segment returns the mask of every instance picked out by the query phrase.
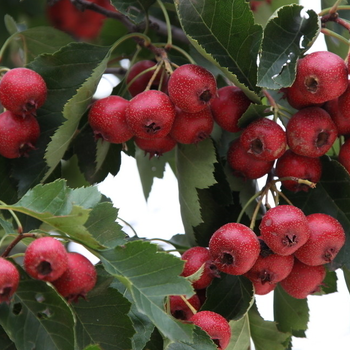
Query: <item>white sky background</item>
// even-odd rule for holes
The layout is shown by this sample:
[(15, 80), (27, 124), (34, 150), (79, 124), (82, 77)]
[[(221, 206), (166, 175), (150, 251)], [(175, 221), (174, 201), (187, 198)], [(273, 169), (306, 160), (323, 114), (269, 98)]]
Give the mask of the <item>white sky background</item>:
[[(138, 172), (134, 158), (129, 157), (122, 153), (122, 163), (120, 172), (114, 177), (110, 175), (99, 187), (100, 191), (111, 198), (116, 208), (119, 208), (119, 216), (132, 225), (140, 237), (159, 238), (169, 239), (175, 234), (184, 232), (179, 207), (177, 181), (168, 164), (163, 179), (155, 179), (149, 199), (145, 201)], [(349, 293), (345, 284), (342, 272), (338, 272), (338, 292), (323, 296), (309, 296), (310, 317), (309, 328), (306, 333), (307, 338), (293, 338), (293, 350), (327, 350), (332, 349), (343, 350), (350, 348), (350, 302)], [(273, 293), (263, 296), (257, 297), (257, 302), (260, 312), (264, 318), (269, 320), (273, 320), (272, 305)], [(318, 0), (305, 0), (299, 2), (307, 9), (311, 8), (318, 12), (320, 8)], [(321, 34), (317, 44), (313, 45), (312, 51), (325, 49)], [(125, 226), (124, 231), (132, 235), (132, 231)]]

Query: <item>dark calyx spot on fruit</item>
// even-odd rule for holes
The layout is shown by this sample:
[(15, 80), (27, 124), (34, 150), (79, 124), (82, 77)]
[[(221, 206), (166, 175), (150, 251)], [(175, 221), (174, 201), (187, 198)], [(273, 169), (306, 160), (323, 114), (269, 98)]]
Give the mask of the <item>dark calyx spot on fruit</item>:
[(187, 320), (187, 316), (185, 312), (182, 310), (176, 310), (175, 311), (174, 310), (172, 314), (176, 319), (183, 320)]
[(30, 100), (25, 103), (23, 107), (23, 111), (27, 112), (34, 111), (37, 109), (37, 104), (34, 100)]
[(11, 295), (12, 289), (12, 287), (10, 286), (6, 286), (8, 287), (4, 287), (0, 292), (0, 300), (8, 300), (10, 295)]
[(259, 138), (257, 138), (251, 142), (251, 147), (250, 149), (252, 153), (258, 155), (262, 153), (264, 149), (264, 146), (262, 142)]
[(329, 134), (329, 133), (325, 131), (321, 131), (318, 135), (316, 141), (316, 146), (319, 148), (323, 146), (328, 144)]
[(203, 132), (199, 132), (197, 135), (196, 142), (199, 142), (204, 140), (208, 138), (210, 136), (207, 133)]
[(19, 149), (19, 155), (20, 157), (25, 156), (23, 157), (28, 157), (28, 155), (30, 151), (36, 149), (32, 143), (28, 142), (21, 145)]
[(304, 82), (307, 90), (308, 91), (312, 93), (316, 93), (318, 89), (318, 83), (317, 78), (312, 76), (307, 76), (309, 77), (306, 77)]
[(224, 265), (230, 265), (234, 264), (234, 258), (232, 254), (224, 252), (221, 257), (221, 261), (220, 262)]
[(260, 250), (260, 256), (265, 257), (270, 256), (268, 255), (274, 254), (273, 252), (268, 246), (264, 240), (260, 239), (259, 238)]
[(210, 101), (212, 97), (212, 92), (211, 94), (210, 90), (205, 90), (200, 94), (199, 98), (201, 101), (206, 103)]
[(289, 246), (289, 247), (293, 246), (298, 243), (297, 236), (294, 234), (287, 234), (282, 240), (282, 244), (285, 246)]
[(272, 277), (269, 271), (264, 270), (259, 273), (258, 277), (262, 284), (269, 283), (271, 282)]
[(218, 348), (219, 349), (221, 349), (221, 344), (220, 339), (218, 339), (212, 338), (212, 340), (214, 343)]
[(46, 261), (42, 261), (37, 267), (37, 272), (40, 274), (45, 276), (50, 274), (52, 272), (52, 268), (50, 263)]
[(331, 262), (336, 254), (336, 252), (334, 248), (331, 248), (327, 249), (324, 253), (323, 257), (324, 261), (329, 262)]
[(149, 134), (155, 134), (162, 128), (159, 126), (154, 122), (153, 122), (147, 125), (145, 125), (146, 132)]

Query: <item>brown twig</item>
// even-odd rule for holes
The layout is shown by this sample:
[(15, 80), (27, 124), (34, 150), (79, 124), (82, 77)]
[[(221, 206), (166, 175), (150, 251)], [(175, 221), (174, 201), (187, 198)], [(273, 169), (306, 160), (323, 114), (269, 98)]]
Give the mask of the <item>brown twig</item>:
[(1, 256), (5, 258), (6, 257), (8, 256), (11, 251), (22, 239), (27, 238), (34, 238), (38, 235), (35, 233), (21, 233), (23, 234), (18, 234), (14, 240), (10, 243), (2, 254)]

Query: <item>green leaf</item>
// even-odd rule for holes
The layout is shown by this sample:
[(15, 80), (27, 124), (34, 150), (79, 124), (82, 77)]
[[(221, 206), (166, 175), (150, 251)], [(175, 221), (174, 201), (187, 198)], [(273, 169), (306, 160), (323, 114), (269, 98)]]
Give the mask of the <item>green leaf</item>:
[(90, 344), (98, 344), (104, 350), (114, 350), (131, 349), (131, 343), (130, 339), (135, 332), (128, 314), (130, 308), (130, 304), (116, 289), (110, 288), (98, 288), (98, 284), (88, 295), (87, 300), (81, 300), (73, 306), (76, 316), (76, 336), (79, 349), (83, 349)]
[(297, 299), (292, 297), (285, 292), (278, 284), (274, 291), (274, 319), (277, 324), (277, 327), (279, 331), (287, 333), (291, 333), (296, 336), (304, 335), (304, 331), (307, 329), (307, 325), (309, 320), (309, 310), (308, 306), (307, 299)]
[(0, 325), (0, 348), (3, 350), (17, 350), (15, 345), (10, 339), (3, 328)]
[(284, 189), (285, 195), (290, 199), (293, 204), (303, 210), (306, 215), (314, 213), (324, 213), (330, 215), (338, 220), (342, 225), (346, 234), (346, 240), (345, 244), (331, 264), (330, 268), (335, 269), (344, 265), (350, 268), (350, 201), (349, 197), (350, 193), (350, 178), (349, 174), (341, 164), (337, 160), (332, 160), (327, 156), (322, 156), (322, 176), (315, 189), (311, 189), (307, 192), (301, 192), (293, 193)]
[(192, 0), (184, 1), (176, 0), (175, 4), (180, 22), (188, 38), (193, 45), (204, 57), (218, 65), (226, 76), (236, 85), (241, 87), (250, 98), (257, 103), (259, 100), (253, 91), (257, 92), (260, 90), (256, 86), (257, 62), (256, 64), (262, 33), (262, 27), (254, 23), (254, 19), (248, 3), (243, 0), (210, 1), (202, 0)]
[(201, 310), (208, 310), (216, 312), (220, 314), (229, 320), (237, 320), (243, 317), (249, 309), (254, 301), (253, 288), (251, 282), (245, 277), (222, 274), (220, 278), (215, 278), (211, 284), (207, 289), (205, 302), (201, 308)]
[(58, 129), (53, 136), (51, 141), (48, 146), (45, 157), (48, 165), (50, 169), (45, 177), (46, 179), (62, 158), (74, 136), (82, 116), (86, 111), (103, 73), (106, 69), (108, 60), (110, 55), (109, 48), (82, 44), (71, 44), (54, 55), (55, 61), (50, 68), (59, 69), (60, 74), (72, 74), (69, 79), (70, 85), (75, 86), (76, 91), (72, 97), (65, 104), (63, 110), (63, 115), (66, 120)]
[(276, 11), (267, 24), (264, 33), (264, 37), (262, 43), (262, 52), (258, 72), (258, 86), (270, 89), (278, 89), (292, 85), (295, 78), (296, 65), (299, 57), (310, 48), (320, 31), (321, 24), (317, 14), (312, 10), (307, 10), (307, 16), (301, 13), (302, 6), (293, 4), (288, 6), (283, 7)]
[(122, 13), (135, 23), (138, 24), (145, 20), (145, 16), (149, 8), (152, 4), (156, 2), (155, 0), (111, 0), (111, 2), (118, 11)]
[(91, 345), (87, 346), (84, 350), (104, 350), (102, 349), (101, 348), (101, 347), (97, 345)]
[(75, 189), (68, 188), (65, 180), (60, 179), (45, 185), (38, 185), (28, 192), (14, 205), (3, 205), (2, 209), (11, 209), (37, 219), (49, 225), (56, 230), (89, 247), (96, 249), (101, 249), (105, 247), (114, 247), (115, 245), (124, 243), (124, 235), (120, 228), (119, 224), (115, 223), (117, 212), (110, 202), (100, 203), (102, 196), (97, 188), (92, 186)]
[(195, 245), (196, 241), (193, 235), (193, 228), (204, 222), (201, 216), (201, 210), (197, 193), (197, 189), (204, 189), (211, 186), (217, 182), (214, 176), (215, 166), (217, 162), (215, 149), (212, 140), (208, 139), (194, 145), (178, 145), (176, 155), (177, 175), (179, 190), (179, 195), (182, 219), (185, 229), (185, 231), (191, 245)]
[(37, 350), (75, 350), (74, 341), (75, 337), (74, 332), (74, 316), (66, 301), (47, 283), (29, 278), (18, 266), (21, 272), (21, 278), (19, 286), (13, 300), (9, 305), (5, 303), (0, 304), (0, 323), (16, 346), (16, 350), (26, 350), (34, 348)]
[(285, 350), (288, 343), (291, 337), (291, 333), (283, 332), (279, 331), (275, 322), (269, 321), (264, 320), (259, 313), (255, 303), (249, 311), (249, 319), (251, 334), (256, 350)]
[(117, 218), (117, 211), (110, 202), (103, 202), (105, 203), (100, 203), (93, 208), (85, 225), (88, 230), (98, 242), (102, 245), (106, 247), (112, 248), (125, 243), (125, 234), (122, 230), (122, 227), (116, 222)]
[(192, 326), (187, 324), (183, 324), (166, 313), (164, 309), (164, 298), (169, 295), (192, 295), (193, 291), (189, 282), (184, 278), (179, 276), (182, 271), (183, 265), (183, 261), (175, 256), (162, 252), (157, 252), (157, 246), (148, 242), (136, 241), (132, 241), (123, 246), (110, 250), (100, 252), (100, 258), (107, 272), (119, 279), (127, 288), (131, 295), (139, 312), (144, 313), (154, 324), (165, 337), (173, 341), (180, 339), (190, 342), (192, 341)]
[(167, 344), (164, 348), (164, 350), (216, 350), (217, 348), (213, 341), (209, 338), (208, 334), (198, 327), (195, 327), (193, 334), (193, 342), (190, 343), (185, 340), (183, 340), (180, 338), (175, 342), (171, 342)]
[(151, 191), (153, 183), (155, 177), (161, 179), (163, 178), (165, 170), (166, 164), (174, 158), (174, 151), (167, 152), (161, 156), (157, 157), (152, 157), (151, 159), (147, 156), (143, 150), (136, 148), (135, 156), (142, 186), (145, 199), (147, 200)]
[(237, 320), (232, 320), (229, 322), (231, 330), (231, 337), (230, 342), (227, 348), (231, 350), (232, 350), (250, 349), (250, 327), (248, 314), (246, 313), (241, 319)]
[(60, 31), (52, 27), (46, 26), (48, 27), (38, 27), (30, 28), (24, 31), (20, 31), (13, 36), (13, 40), (19, 41), (23, 49), (25, 56), (25, 62), (28, 63), (34, 60), (38, 56), (45, 53), (51, 54), (57, 51), (62, 47), (67, 45), (73, 41), (71, 36)]

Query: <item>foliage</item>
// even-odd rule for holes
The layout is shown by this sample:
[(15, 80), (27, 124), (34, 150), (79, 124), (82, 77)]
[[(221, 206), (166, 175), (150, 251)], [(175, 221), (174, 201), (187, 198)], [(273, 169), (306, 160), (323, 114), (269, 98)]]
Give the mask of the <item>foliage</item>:
[[(263, 2), (254, 13), (246, 0), (207, 1), (203, 0), (111, 0), (114, 10), (109, 10), (102, 29), (95, 38), (88, 40), (77, 38), (54, 27), (47, 17), (46, 6), (56, 1), (10, 0), (1, 2), (0, 35), (0, 62), (2, 67), (26, 66), (39, 73), (48, 86), (48, 97), (45, 104), (37, 113), (41, 134), (36, 148), (29, 156), (12, 160), (0, 157), (0, 236), (2, 253), (22, 232), (40, 235), (55, 235), (68, 244), (76, 241), (97, 257), (98, 282), (86, 299), (71, 305), (55, 291), (51, 284), (31, 279), (21, 265), (21, 256), (31, 238), (22, 239), (12, 257), (21, 274), (20, 286), (11, 303), (0, 303), (0, 348), (11, 350), (111, 350), (182, 349), (215, 350), (216, 346), (202, 330), (172, 317), (163, 305), (170, 295), (192, 295), (194, 291), (189, 281), (181, 275), (183, 261), (142, 237), (128, 237), (117, 222), (118, 212), (109, 198), (102, 196), (95, 185), (104, 180), (108, 174), (116, 175), (120, 169), (122, 152), (136, 158), (146, 199), (149, 194), (155, 177), (162, 178), (165, 167), (168, 163), (177, 175), (181, 212), (185, 232), (168, 239), (180, 251), (195, 245), (207, 246), (211, 234), (223, 224), (239, 220), (249, 225), (252, 219), (260, 220), (252, 214), (257, 203), (260, 215), (266, 209), (255, 200), (246, 204), (257, 192), (257, 180), (243, 182), (231, 173), (226, 162), (226, 152), (229, 144), (237, 135), (227, 133), (217, 126), (211, 138), (194, 145), (177, 145), (176, 149), (157, 159), (148, 159), (130, 140), (123, 146), (96, 141), (87, 120), (87, 114), (102, 76), (105, 72), (113, 72), (121, 81), (111, 93), (130, 99), (124, 78), (123, 58), (132, 61), (167, 58), (176, 65), (194, 61), (210, 70), (221, 84), (229, 82), (239, 86), (253, 102), (239, 122), (242, 126), (266, 114), (279, 116), (280, 110), (265, 96), (274, 96), (276, 102), (285, 105), (278, 91), (293, 84), (297, 60), (310, 49), (318, 36), (326, 32), (328, 49), (344, 58), (348, 49), (340, 36), (348, 36), (343, 27), (333, 22), (325, 30), (321, 24), (321, 16), (310, 10), (304, 13), (302, 7), (294, 1), (272, 0), (271, 6)], [(304, 336), (309, 319), (308, 300), (295, 300), (278, 287), (274, 293), (274, 322), (264, 320), (259, 313), (251, 281), (242, 276), (222, 275), (208, 287), (206, 301), (202, 308), (220, 313), (229, 320), (233, 335), (228, 349), (248, 349), (252, 340), (257, 350), (290, 349), (292, 336)], [(343, 267), (349, 287), (350, 253), (350, 214), (349, 210), (350, 176), (336, 159), (337, 153), (336, 149), (322, 158), (323, 174), (316, 188), (306, 192), (291, 193), (283, 189), (284, 196), (306, 213), (324, 212), (338, 219), (346, 231), (347, 241), (334, 262), (329, 267), (330, 292), (336, 292), (336, 282), (332, 272)], [(342, 6), (340, 14), (349, 17), (348, 6)], [(324, 8), (331, 7), (334, 1), (322, 1)], [(84, 1), (71, 1), (84, 10)], [(157, 172), (152, 171), (153, 161), (157, 161)], [(170, 36), (170, 23), (174, 30)]]

